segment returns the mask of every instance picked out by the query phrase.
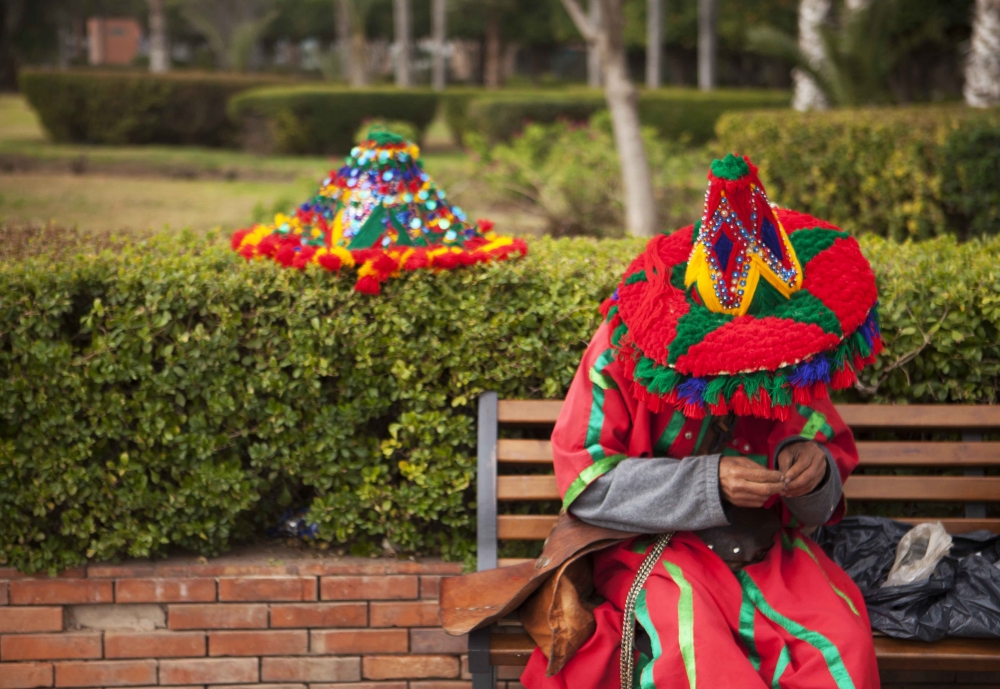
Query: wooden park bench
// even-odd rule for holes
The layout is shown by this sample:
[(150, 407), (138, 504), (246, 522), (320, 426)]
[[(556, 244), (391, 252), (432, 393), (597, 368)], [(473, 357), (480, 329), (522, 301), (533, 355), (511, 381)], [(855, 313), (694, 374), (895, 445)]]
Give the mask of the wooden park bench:
[[(1000, 406), (918, 405), (904, 406), (847, 404), (836, 408), (855, 434), (860, 456), (860, 468), (845, 484), (845, 496), (853, 502), (964, 503), (964, 517), (912, 516), (901, 522), (942, 521), (951, 534), (984, 529), (1000, 533), (1000, 518), (987, 518), (987, 503), (1000, 503), (1000, 474), (987, 475), (986, 469), (1000, 467), (1000, 442), (984, 441), (984, 433), (1000, 433)], [(563, 400), (498, 400), (497, 393), (487, 392), (480, 397), (478, 424), (478, 570), (485, 570), (524, 561), (497, 557), (500, 541), (545, 540), (556, 519), (556, 514), (499, 514), (498, 503), (549, 502), (558, 506), (560, 499), (551, 467), (553, 459), (548, 435), (562, 407)], [(1000, 672), (1000, 640), (947, 639), (934, 643), (898, 640), (875, 633), (875, 645), (880, 671), (955, 671)], [(507, 618), (489, 628), (473, 631), (469, 641), (469, 666), (473, 676), (473, 689), (494, 688), (496, 666), (525, 666), (535, 644), (514, 618)], [(537, 439), (500, 438), (500, 429), (529, 430)], [(926, 440), (930, 433), (953, 440)], [(947, 475), (928, 475), (928, 471), (948, 470)], [(903, 473), (886, 474), (885, 470), (903, 469)], [(549, 467), (549, 472), (540, 475), (539, 468)], [(873, 468), (884, 470), (873, 474), (865, 471)], [(868, 440), (889, 436), (895, 440)]]

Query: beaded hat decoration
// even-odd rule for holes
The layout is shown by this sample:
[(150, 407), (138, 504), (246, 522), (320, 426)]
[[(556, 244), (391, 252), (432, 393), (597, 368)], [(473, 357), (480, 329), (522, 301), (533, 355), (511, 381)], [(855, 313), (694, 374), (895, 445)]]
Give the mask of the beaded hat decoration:
[(612, 327), (612, 346), (632, 385), (632, 393), (655, 411), (673, 407), (691, 418), (730, 413), (782, 420), (787, 418), (793, 406), (827, 395), (828, 386), (838, 390), (853, 385), (860, 370), (872, 363), (882, 347), (878, 322), (876, 280), (855, 239), (828, 222), (770, 205), (754, 165), (747, 158), (731, 155), (711, 165), (704, 215), (697, 224), (655, 237), (630, 265), (614, 295), (601, 307)]
[(448, 270), (461, 266), (527, 254), (527, 245), (523, 240), (494, 234), (490, 220), (470, 223), (461, 208), (448, 204), (445, 194), (423, 169), (417, 145), (389, 132), (373, 128), (366, 139), (352, 150), (344, 165), (324, 179), (315, 195), (300, 206), (292, 216), (277, 214), (273, 223), (239, 230), (232, 235), (232, 246), (244, 259), (269, 258), (284, 266), (302, 269), (313, 263), (333, 272), (352, 267), (357, 271), (356, 291), (378, 295), (382, 283), (399, 273), (424, 268)]

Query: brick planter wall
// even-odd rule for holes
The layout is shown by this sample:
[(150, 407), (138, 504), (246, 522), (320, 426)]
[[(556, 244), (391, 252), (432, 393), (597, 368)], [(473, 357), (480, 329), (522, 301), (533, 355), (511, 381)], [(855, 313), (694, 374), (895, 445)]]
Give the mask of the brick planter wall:
[[(459, 565), (432, 560), (418, 562), (381, 559), (314, 557), (297, 550), (273, 550), (212, 559), (185, 558), (120, 565), (96, 565), (63, 573), (59, 578), (23, 577), (15, 571), (0, 568), (0, 689), (146, 687), (256, 689), (467, 689), (471, 687), (465, 655), (467, 639), (447, 636), (438, 626), (437, 595), (440, 578), (460, 573)], [(518, 689), (519, 668), (502, 671), (499, 689)]]

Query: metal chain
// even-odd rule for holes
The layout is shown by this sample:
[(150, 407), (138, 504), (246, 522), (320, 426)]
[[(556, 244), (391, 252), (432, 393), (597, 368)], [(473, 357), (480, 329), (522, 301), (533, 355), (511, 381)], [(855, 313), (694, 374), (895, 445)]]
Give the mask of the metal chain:
[(623, 619), (623, 628), (620, 661), (620, 669), (621, 689), (632, 689), (633, 685), (634, 668), (635, 606), (638, 595), (672, 537), (673, 531), (660, 535), (654, 543), (652, 550), (645, 557), (627, 594)]

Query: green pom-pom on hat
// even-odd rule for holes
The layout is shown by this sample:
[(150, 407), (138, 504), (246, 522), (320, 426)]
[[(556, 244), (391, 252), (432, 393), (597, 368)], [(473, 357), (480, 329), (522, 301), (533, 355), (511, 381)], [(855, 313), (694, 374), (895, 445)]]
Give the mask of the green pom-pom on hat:
[(712, 174), (721, 179), (733, 181), (737, 180), (749, 174), (750, 170), (748, 164), (743, 158), (730, 153), (725, 156), (722, 160), (713, 160), (710, 167)]

